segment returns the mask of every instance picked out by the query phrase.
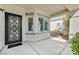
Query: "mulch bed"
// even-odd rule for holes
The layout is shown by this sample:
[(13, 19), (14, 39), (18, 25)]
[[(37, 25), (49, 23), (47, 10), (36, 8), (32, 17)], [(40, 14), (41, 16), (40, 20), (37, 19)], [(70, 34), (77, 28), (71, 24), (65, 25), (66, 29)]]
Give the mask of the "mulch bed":
[(68, 38), (68, 35), (63, 35), (65, 34), (59, 31), (51, 31), (50, 34), (51, 37), (56, 37), (61, 36), (63, 39), (68, 40), (69, 36)]

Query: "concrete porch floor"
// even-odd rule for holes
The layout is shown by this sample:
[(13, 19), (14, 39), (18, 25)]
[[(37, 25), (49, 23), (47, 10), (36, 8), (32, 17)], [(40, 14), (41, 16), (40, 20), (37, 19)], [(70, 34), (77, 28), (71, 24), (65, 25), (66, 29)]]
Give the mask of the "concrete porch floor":
[(72, 55), (71, 48), (70, 49), (70, 44), (67, 42), (63, 43), (52, 39), (46, 39), (42, 40), (35, 42), (30, 41), (32, 42), (24, 42), (23, 45), (15, 47), (8, 49), (3, 49), (2, 52), (0, 52), (1, 55)]

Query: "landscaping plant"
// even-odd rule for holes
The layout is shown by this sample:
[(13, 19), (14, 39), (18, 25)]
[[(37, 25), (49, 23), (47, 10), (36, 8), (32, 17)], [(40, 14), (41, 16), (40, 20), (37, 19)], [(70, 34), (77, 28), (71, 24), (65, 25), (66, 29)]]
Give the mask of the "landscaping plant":
[(75, 55), (79, 55), (79, 32), (77, 32), (75, 37), (73, 38), (71, 43), (72, 43), (71, 49), (72, 47), (72, 53)]
[(67, 16), (65, 16), (63, 20), (64, 22), (64, 33), (63, 33), (65, 37), (67, 37), (68, 40), (69, 36), (69, 17)]

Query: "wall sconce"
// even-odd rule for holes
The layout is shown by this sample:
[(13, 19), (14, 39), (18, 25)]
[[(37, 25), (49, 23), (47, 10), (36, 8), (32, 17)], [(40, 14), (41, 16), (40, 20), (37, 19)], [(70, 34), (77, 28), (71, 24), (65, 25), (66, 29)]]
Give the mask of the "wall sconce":
[(0, 8), (0, 12), (1, 10), (3, 14), (5, 11), (4, 9)]

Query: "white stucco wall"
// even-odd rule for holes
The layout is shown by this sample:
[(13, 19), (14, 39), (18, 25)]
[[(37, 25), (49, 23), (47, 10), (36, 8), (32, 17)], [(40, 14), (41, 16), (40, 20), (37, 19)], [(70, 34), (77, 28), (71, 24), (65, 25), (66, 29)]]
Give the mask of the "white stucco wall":
[(5, 27), (3, 26), (5, 26), (4, 13), (3, 14), (0, 10), (0, 49), (4, 46), (5, 42), (4, 44), (5, 40), (4, 41), (5, 37), (5, 31), (4, 33), (5, 29), (4, 31)]
[(46, 39), (50, 37), (50, 33), (48, 32), (44, 32), (46, 33), (38, 33), (26, 34), (26, 37), (27, 41), (36, 41)]
[(75, 17), (77, 18), (71, 18), (70, 21), (70, 34), (76, 34), (76, 32), (79, 32), (79, 17)]
[(76, 32), (79, 32), (79, 11), (77, 11), (72, 17), (70, 20), (70, 22), (69, 33), (69, 35), (70, 33), (69, 38), (73, 38), (71, 37), (75, 36)]

